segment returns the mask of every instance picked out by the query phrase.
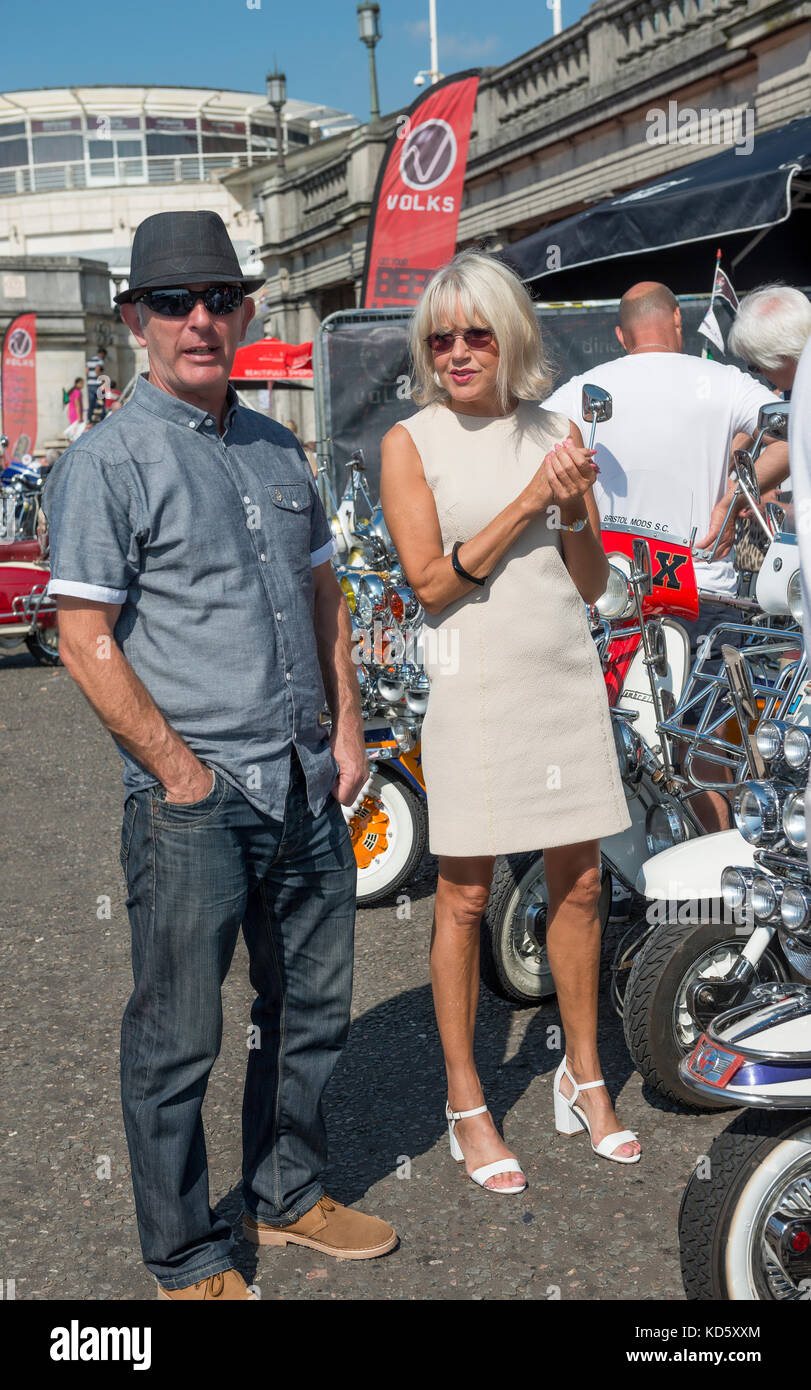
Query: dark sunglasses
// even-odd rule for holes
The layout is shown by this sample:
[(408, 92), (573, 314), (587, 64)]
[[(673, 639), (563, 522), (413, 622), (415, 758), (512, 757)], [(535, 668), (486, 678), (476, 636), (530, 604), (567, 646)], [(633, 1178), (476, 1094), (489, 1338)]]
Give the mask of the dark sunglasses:
[(244, 298), (244, 291), (241, 285), (214, 285), (201, 292), (185, 288), (154, 289), (139, 296), (137, 302), (143, 301), (152, 311), (160, 316), (172, 318), (179, 318), (187, 316), (192, 312), (198, 300), (202, 300), (207, 311), (215, 316), (224, 316), (233, 312), (242, 305)]
[(443, 354), (453, 349), (456, 338), (462, 337), (467, 347), (474, 349), (484, 349), (492, 344), (494, 337), (493, 331), (488, 328), (469, 328), (463, 332), (455, 334), (450, 332), (434, 332), (428, 335), (425, 341), (434, 355)]

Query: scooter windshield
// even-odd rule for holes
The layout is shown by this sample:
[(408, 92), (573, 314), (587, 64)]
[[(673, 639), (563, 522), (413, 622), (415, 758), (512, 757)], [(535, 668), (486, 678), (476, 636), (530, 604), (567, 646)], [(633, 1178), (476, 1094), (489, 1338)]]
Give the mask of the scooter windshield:
[(694, 500), (692, 488), (680, 481), (676, 487), (664, 482), (661, 472), (650, 470), (621, 470), (612, 455), (597, 458), (601, 471), (594, 487), (594, 496), (602, 525), (608, 529), (613, 524), (629, 528), (641, 534), (663, 534), (688, 542), (693, 524)]

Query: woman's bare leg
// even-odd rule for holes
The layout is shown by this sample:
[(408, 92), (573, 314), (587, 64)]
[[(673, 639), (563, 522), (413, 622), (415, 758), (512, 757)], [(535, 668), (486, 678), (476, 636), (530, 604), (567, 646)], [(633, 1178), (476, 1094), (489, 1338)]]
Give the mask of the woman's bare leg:
[[(549, 900), (546, 940), (549, 963), (554, 977), (564, 1033), (568, 1068), (578, 1084), (600, 1079), (602, 1075), (597, 1048), (597, 1005), (601, 936), (598, 909), (600, 886), (599, 840), (545, 850), (544, 857)], [(582, 1092), (577, 1102), (588, 1116), (595, 1145), (607, 1135), (625, 1127), (618, 1121), (606, 1087)], [(639, 1143), (635, 1141), (619, 1146), (616, 1152), (623, 1157), (630, 1157), (641, 1150)], [(564, 1076), (560, 1087), (564, 1095), (572, 1095), (572, 1087)]]
[[(468, 858), (441, 856), (432, 929), (430, 963), (434, 1005), (446, 1066), (449, 1104), (454, 1111), (473, 1109), (486, 1103), (474, 1061), (473, 1046), (479, 990), (479, 953), (480, 919), (487, 905), (495, 858), (483, 856)], [(456, 1135), (464, 1154), (468, 1173), (482, 1165), (513, 1156), (497, 1132), (489, 1112), (456, 1123)], [(518, 1170), (495, 1175), (486, 1182), (487, 1187), (515, 1186)]]

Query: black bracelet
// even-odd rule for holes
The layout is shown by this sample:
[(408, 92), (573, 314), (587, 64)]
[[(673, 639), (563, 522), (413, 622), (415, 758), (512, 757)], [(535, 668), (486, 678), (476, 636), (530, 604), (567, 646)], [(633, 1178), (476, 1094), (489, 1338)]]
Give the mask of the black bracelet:
[(455, 571), (463, 578), (479, 586), (483, 586), (488, 576), (482, 578), (478, 578), (469, 573), (463, 566), (458, 558), (458, 550), (463, 542), (458, 540), (453, 544), (452, 555), (452, 564)]

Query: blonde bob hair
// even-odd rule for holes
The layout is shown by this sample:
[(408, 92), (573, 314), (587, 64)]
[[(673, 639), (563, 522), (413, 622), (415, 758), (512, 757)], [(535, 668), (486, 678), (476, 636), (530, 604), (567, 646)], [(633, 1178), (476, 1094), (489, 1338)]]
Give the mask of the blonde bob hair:
[(545, 356), (541, 332), (529, 294), (516, 274), (493, 255), (474, 249), (467, 249), (459, 253), (437, 272), (424, 291), (415, 309), (411, 324), (410, 345), (413, 367), (411, 387), (413, 400), (422, 405), (447, 400), (450, 395), (440, 384), (435, 372), (432, 352), (426, 341), (429, 334), (465, 324), (485, 326), (493, 330), (498, 347), (497, 392), (500, 405), (506, 412), (511, 396), (519, 400), (540, 401), (550, 393), (553, 379), (550, 365)]

